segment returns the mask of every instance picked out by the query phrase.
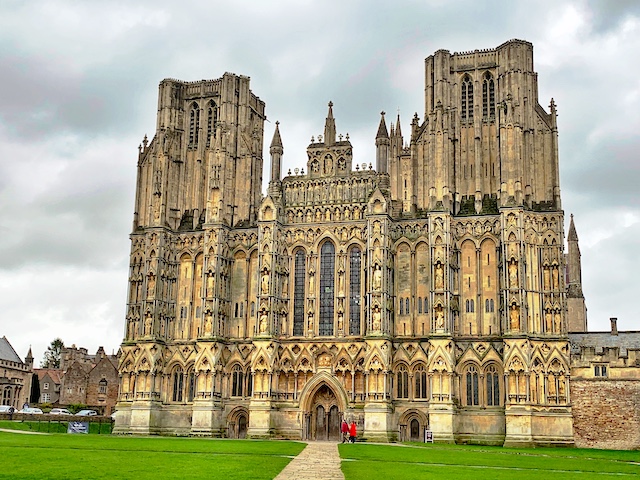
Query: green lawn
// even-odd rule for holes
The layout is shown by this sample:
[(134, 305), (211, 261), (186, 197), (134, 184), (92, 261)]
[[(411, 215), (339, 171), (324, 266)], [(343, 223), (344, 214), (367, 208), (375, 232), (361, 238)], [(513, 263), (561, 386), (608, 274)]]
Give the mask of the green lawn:
[(347, 480), (382, 478), (388, 480), (426, 479), (430, 478), (449, 479), (526, 479), (565, 480), (593, 478), (603, 479), (614, 478), (620, 479), (640, 476), (640, 452), (557, 448), (511, 449), (499, 447), (421, 444), (410, 444), (398, 446), (356, 444), (343, 444), (339, 446), (343, 471)]
[(222, 440), (187, 438), (147, 437), (121, 437), (102, 435), (75, 435), (61, 434), (37, 435), (0, 432), (0, 479), (101, 479), (128, 478), (145, 479), (172, 478), (189, 479), (198, 478), (249, 479), (272, 479), (285, 467), (288, 462), (304, 448), (304, 444), (294, 442), (276, 441)]

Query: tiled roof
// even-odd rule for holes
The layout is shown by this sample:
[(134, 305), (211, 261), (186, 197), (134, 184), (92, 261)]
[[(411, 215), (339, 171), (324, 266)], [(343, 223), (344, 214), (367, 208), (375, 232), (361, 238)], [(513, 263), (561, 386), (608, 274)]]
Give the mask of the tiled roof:
[(44, 377), (48, 375), (54, 383), (58, 384), (62, 383), (61, 379), (63, 372), (59, 369), (34, 369), (34, 372), (38, 375), (38, 379), (41, 381)]
[(628, 349), (640, 349), (640, 331), (621, 331), (616, 335), (612, 335), (611, 332), (591, 332), (569, 333), (569, 337), (572, 353), (579, 353), (581, 347), (590, 347), (594, 348), (596, 354), (601, 354), (604, 348), (619, 348), (620, 354), (625, 356)]
[(12, 361), (13, 362), (23, 363), (21, 359), (17, 354), (5, 336), (0, 338), (0, 360)]

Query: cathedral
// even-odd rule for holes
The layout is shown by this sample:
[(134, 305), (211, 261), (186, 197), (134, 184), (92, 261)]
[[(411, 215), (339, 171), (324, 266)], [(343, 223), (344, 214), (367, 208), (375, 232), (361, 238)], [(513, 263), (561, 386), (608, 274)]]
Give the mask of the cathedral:
[(414, 115), (404, 135), (399, 116), (390, 124), (382, 113), (377, 132), (371, 132), (377, 154), (364, 164), (354, 163), (350, 136), (339, 134), (330, 102), (322, 134), (310, 139), (306, 164), (282, 174), (284, 144), (277, 121), (270, 145), (270, 177), (266, 194), (262, 193), (265, 103), (250, 90), (249, 77), (226, 73), (219, 79), (191, 82), (165, 79), (159, 85), (156, 133), (139, 146), (125, 330), (119, 358), (120, 388), (115, 433), (338, 440), (341, 419), (357, 422), (359, 436), (370, 441), (423, 441), (428, 430), (436, 441), (504, 445), (574, 445), (570, 387), (570, 332), (586, 332), (586, 309), (582, 292), (578, 243), (572, 219), (566, 253), (559, 173), (556, 107), (552, 99), (547, 110), (539, 102), (532, 43), (513, 39), (493, 49), (454, 53), (442, 49), (425, 59), (424, 116)]

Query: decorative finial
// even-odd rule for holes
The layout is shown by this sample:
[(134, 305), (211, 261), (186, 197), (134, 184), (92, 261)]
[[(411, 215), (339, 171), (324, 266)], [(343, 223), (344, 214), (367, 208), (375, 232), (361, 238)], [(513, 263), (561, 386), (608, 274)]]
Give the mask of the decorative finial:
[(381, 116), (384, 116), (386, 112), (384, 111), (382, 111), (380, 112)]
[(339, 141), (342, 141), (343, 137), (343, 135), (341, 134), (339, 134)]
[(292, 173), (291, 169), (289, 169), (287, 174), (289, 177)]
[(349, 141), (349, 133), (347, 133), (346, 136), (346, 140)]
[(312, 134), (311, 141), (311, 143), (315, 143), (315, 138)]
[(330, 100), (328, 104), (329, 108), (333, 107), (333, 102), (331, 101)]
[(277, 127), (279, 125), (279, 121), (277, 121), (275, 123)]

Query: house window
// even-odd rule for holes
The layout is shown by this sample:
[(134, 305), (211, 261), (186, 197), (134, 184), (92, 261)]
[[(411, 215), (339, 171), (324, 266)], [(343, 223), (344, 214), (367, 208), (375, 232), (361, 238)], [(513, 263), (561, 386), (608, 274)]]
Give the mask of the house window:
[(104, 378), (99, 381), (99, 393), (102, 394), (106, 394), (107, 392), (107, 382)]
[(604, 364), (599, 364), (601, 365), (594, 365), (594, 376), (599, 377), (607, 377), (608, 375), (608, 365)]
[(42, 401), (45, 403), (47, 403), (51, 401), (51, 395), (48, 393), (44, 393), (42, 396)]
[(49, 388), (49, 383), (47, 382), (46, 381), (43, 385), (43, 390), (48, 390)]

